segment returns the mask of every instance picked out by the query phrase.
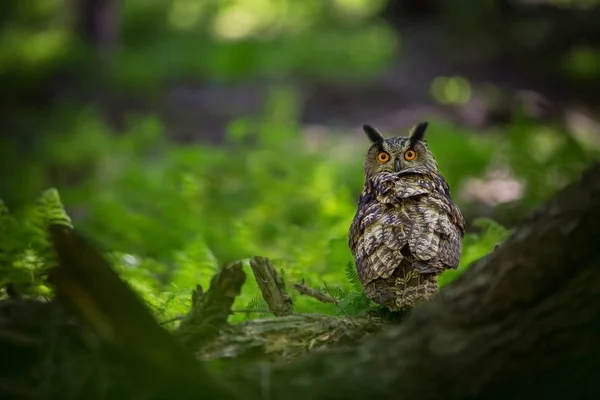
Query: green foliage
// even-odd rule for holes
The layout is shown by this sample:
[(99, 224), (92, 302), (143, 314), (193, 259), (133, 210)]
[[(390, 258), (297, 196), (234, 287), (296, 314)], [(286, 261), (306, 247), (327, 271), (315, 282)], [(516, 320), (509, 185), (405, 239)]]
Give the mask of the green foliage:
[(69, 228), (73, 228), (71, 219), (67, 214), (62, 203), (58, 191), (54, 188), (47, 190), (43, 193), (38, 201), (38, 204), (35, 211), (42, 217), (43, 223), (41, 224), (36, 224), (37, 227), (46, 227), (50, 225), (56, 225), (65, 226)]
[(346, 263), (345, 274), (348, 281), (351, 285), (352, 289), (357, 292), (361, 292), (362, 290), (362, 285), (359, 279), (355, 264), (352, 262)]
[(246, 320), (251, 319), (255, 317), (266, 318), (272, 315), (267, 311), (269, 310), (268, 305), (264, 299), (260, 296), (257, 296), (250, 299), (243, 310), (239, 310), (240, 313), (243, 314)]
[(372, 18), (386, 4), (382, 1), (326, 1), (258, 0), (199, 2), (192, 0), (159, 0), (153, 1), (125, 0), (116, 14), (107, 13), (106, 26), (119, 25), (119, 42), (109, 70), (98, 64), (93, 52), (64, 19), (75, 20), (77, 8), (64, 1), (22, 3), (17, 0), (6, 0), (0, 7), (7, 24), (0, 34), (0, 75), (11, 88), (25, 92), (61, 67), (76, 68), (83, 79), (92, 82), (100, 77), (121, 90), (135, 90), (154, 91), (167, 79), (191, 77), (210, 78), (222, 83), (257, 77), (279, 78), (295, 74), (310, 75), (322, 78), (363, 78), (375, 75), (394, 54), (396, 38), (387, 26)]
[[(9, 283), (13, 284), (21, 295), (38, 296), (47, 296), (51, 293), (50, 288), (45, 285), (44, 276), (48, 269), (55, 265), (55, 257), (49, 241), (47, 228), (49, 224), (57, 224), (72, 227), (71, 220), (64, 209), (56, 189), (49, 189), (30, 207), (23, 209), (19, 215), (12, 215), (0, 200), (0, 287), (4, 288)], [(0, 292), (0, 297), (4, 296), (4, 293)]]
[[(114, 251), (107, 254), (117, 271), (148, 304), (157, 317), (165, 319), (184, 314), (189, 309), (191, 291), (194, 285), (200, 282), (206, 286), (210, 279), (218, 269), (216, 258), (201, 237), (196, 237), (186, 248), (175, 253), (175, 268), (170, 269), (164, 264), (152, 259)], [(50, 295), (50, 290), (43, 282), (44, 273), (54, 262), (45, 231), (48, 223), (61, 223), (72, 227), (70, 217), (66, 214), (56, 190), (50, 189), (44, 193), (21, 221), (9, 214), (6, 206), (2, 208), (2, 270), (2, 286), (9, 282), (27, 288), (27, 295)], [(364, 294), (353, 261), (347, 261), (342, 272), (335, 276), (336, 285), (332, 286), (323, 281), (320, 290), (338, 300), (337, 304), (323, 304), (306, 297), (293, 295), (296, 312), (317, 312), (333, 314), (356, 315), (361, 314), (375, 306)], [(457, 270), (448, 271), (440, 278), (440, 286), (446, 285), (466, 269), (472, 262), (488, 253), (497, 244), (506, 238), (510, 232), (492, 220), (479, 218), (473, 224), (483, 231), (479, 234), (467, 234), (460, 266)], [(243, 306), (233, 318), (234, 322), (259, 317), (269, 317), (268, 306), (259, 293), (253, 276), (246, 266), (249, 281), (244, 289), (244, 293), (235, 303)], [(325, 253), (326, 265), (339, 266), (339, 261), (350, 257), (346, 252), (341, 239), (330, 240)], [(279, 267), (281, 275), (290, 288), (289, 276), (297, 264), (280, 259), (273, 262)], [(313, 282), (318, 283), (308, 274), (302, 274)], [(166, 281), (166, 285), (159, 282)]]
[(340, 301), (338, 309), (342, 313), (348, 315), (358, 315), (377, 306), (364, 294), (357, 272), (356, 267), (354, 262), (351, 261), (346, 264), (345, 271), (345, 276), (346, 280), (349, 284), (349, 288), (343, 289), (336, 287), (326, 287), (326, 292)]
[[(146, 2), (127, 0), (123, 15), (123, 47), (117, 58), (118, 66), (114, 79), (120, 86), (149, 88), (166, 77), (179, 76), (209, 76), (221, 82), (263, 76), (278, 78), (296, 73), (330, 78), (334, 77), (357, 78), (368, 76), (380, 71), (385, 61), (393, 55), (395, 38), (387, 27), (370, 18), (385, 5), (383, 1), (324, 1), (314, 0), (299, 2), (288, 0), (253, 0), (222, 2), (196, 2), (187, 0)], [(153, 43), (152, 50), (141, 51), (139, 44), (143, 37), (144, 42)], [(339, 67), (341, 62), (347, 67), (341, 71)]]
[(582, 171), (591, 162), (598, 157), (598, 149), (590, 146), (573, 134), (567, 134), (550, 126), (528, 123), (526, 119), (521, 119), (507, 128), (506, 134), (508, 140), (502, 144), (506, 150), (502, 154), (515, 176), (527, 182), (527, 192), (522, 201), (522, 205), (531, 207), (546, 200), (554, 193), (579, 176)]
[[(126, 135), (114, 136), (90, 113), (69, 122), (73, 130), (61, 140), (45, 141), (49, 157), (68, 171), (85, 172), (85, 179), (77, 186), (60, 183), (61, 195), (79, 229), (103, 245), (117, 270), (148, 303), (160, 319), (169, 319), (188, 311), (192, 289), (198, 284), (207, 290), (211, 278), (220, 266), (242, 259), (248, 282), (232, 308), (242, 311), (231, 317), (234, 322), (263, 316), (266, 309), (247, 260), (254, 255), (268, 256), (283, 274), (297, 312), (358, 314), (373, 306), (361, 291), (347, 242), (348, 228), (356, 209), (357, 198), (362, 186), (362, 161), (367, 143), (331, 133), (315, 144), (293, 121), (297, 119), (294, 92), (285, 86), (273, 91), (265, 115), (232, 120), (225, 143), (219, 146), (199, 143), (181, 145), (165, 141), (160, 123), (154, 118), (133, 120)], [(510, 153), (510, 137), (495, 136), (486, 138), (432, 121), (428, 140), (459, 202), (461, 185), (468, 177), (481, 177), (497, 159), (491, 156)], [(34, 213), (30, 207), (20, 223), (7, 214), (1, 229), (17, 231), (15, 245), (4, 244), (3, 254), (19, 254), (21, 258), (12, 256), (11, 270), (19, 281), (35, 281), (26, 272), (39, 267), (32, 261), (17, 263), (27, 254), (43, 254), (46, 243), (41, 231), (44, 215), (51, 215), (68, 222), (54, 190), (42, 197), (46, 214)], [(480, 232), (466, 234), (459, 270), (446, 272), (440, 279), (440, 287), (452, 281), (476, 259), (485, 255), (508, 234), (507, 230), (490, 220), (479, 220), (474, 225)], [(339, 299), (339, 304), (325, 304), (293, 292), (293, 283), (303, 280), (311, 287), (320, 289)], [(36, 172), (43, 175), (45, 163), (40, 163)], [(469, 207), (464, 203), (460, 205), (465, 212)], [(470, 157), (455, 157), (462, 152)]]

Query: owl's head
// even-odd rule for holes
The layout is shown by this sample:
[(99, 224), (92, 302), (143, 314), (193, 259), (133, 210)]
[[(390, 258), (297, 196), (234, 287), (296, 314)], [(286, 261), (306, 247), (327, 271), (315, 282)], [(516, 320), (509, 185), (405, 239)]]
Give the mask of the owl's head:
[(419, 167), (422, 169), (433, 172), (438, 172), (438, 166), (433, 155), (425, 142), (424, 137), (428, 124), (427, 122), (421, 122), (411, 129), (408, 137), (397, 137), (386, 139), (374, 128), (368, 125), (363, 125), (363, 129), (366, 134), (372, 143), (367, 153), (365, 161), (365, 176), (369, 177), (382, 172), (399, 172), (409, 168)]

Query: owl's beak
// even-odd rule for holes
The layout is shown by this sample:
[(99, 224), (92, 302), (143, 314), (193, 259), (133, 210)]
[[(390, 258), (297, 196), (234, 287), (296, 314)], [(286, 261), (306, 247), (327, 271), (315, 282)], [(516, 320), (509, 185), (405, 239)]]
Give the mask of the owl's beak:
[(395, 161), (394, 168), (395, 166), (395, 172), (400, 172), (401, 170), (401, 163), (400, 159), (397, 158)]

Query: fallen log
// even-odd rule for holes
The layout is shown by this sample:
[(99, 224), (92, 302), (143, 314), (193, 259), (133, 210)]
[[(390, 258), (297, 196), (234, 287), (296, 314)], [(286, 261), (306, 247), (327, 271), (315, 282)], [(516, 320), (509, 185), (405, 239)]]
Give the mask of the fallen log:
[[(266, 302), (269, 306), (269, 310), (276, 318), (255, 319), (242, 323), (232, 325), (227, 322), (227, 316), (232, 313), (231, 307), (235, 296), (239, 294), (245, 278), (241, 263), (235, 263), (220, 270), (212, 279), (209, 289), (204, 293), (199, 286), (193, 293), (191, 310), (182, 320), (180, 325), (174, 332), (174, 336), (190, 349), (194, 349), (199, 360), (207, 361), (221, 359), (231, 363), (265, 360), (276, 363), (288, 363), (304, 356), (312, 351), (328, 349), (343, 345), (356, 344), (371, 334), (380, 330), (384, 322), (377, 318), (338, 316), (315, 314), (294, 314), (291, 297), (286, 291), (284, 281), (274, 268), (269, 259), (257, 256), (250, 259), (250, 265)], [(307, 286), (303, 283), (293, 285), (301, 294), (305, 294), (324, 302), (334, 302), (333, 298)]]
[(230, 326), (222, 330), (215, 340), (201, 347), (197, 353), (199, 359), (206, 361), (217, 359), (227, 359), (236, 362), (240, 360), (261, 361), (267, 361), (284, 364), (303, 358), (308, 354), (314, 351), (330, 349), (339, 346), (357, 344), (370, 335), (379, 331), (382, 326), (382, 322), (375, 319), (360, 317), (334, 317), (326, 315), (312, 314), (302, 314), (268, 319), (258, 319)]
[[(385, 322), (375, 317), (355, 317), (314, 314), (297, 314), (293, 312), (291, 296), (286, 291), (284, 282), (268, 258), (256, 256), (250, 260), (250, 265), (265, 300), (269, 306), (269, 311), (275, 318), (254, 319), (243, 323), (232, 325), (227, 322), (227, 316), (232, 312), (231, 308), (235, 296), (239, 294), (245, 278), (240, 262), (221, 269), (212, 279), (208, 290), (205, 294), (198, 288), (194, 293), (191, 311), (182, 319), (180, 326), (174, 332), (175, 336), (189, 348), (194, 349), (198, 358), (204, 361), (222, 359), (230, 363), (267, 360), (274, 363), (288, 363), (304, 356), (310, 352), (332, 348), (343, 345), (356, 344), (371, 334), (379, 331)], [(294, 288), (301, 294), (310, 296), (322, 302), (336, 302), (334, 298), (317, 290), (310, 288), (303, 282), (294, 284)]]

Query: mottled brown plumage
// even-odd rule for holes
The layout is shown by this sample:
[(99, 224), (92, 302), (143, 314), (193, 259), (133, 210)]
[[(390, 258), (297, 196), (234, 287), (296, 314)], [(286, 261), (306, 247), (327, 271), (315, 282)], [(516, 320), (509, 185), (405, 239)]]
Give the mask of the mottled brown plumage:
[(440, 174), (434, 157), (423, 138), (428, 124), (422, 122), (412, 130), (409, 136), (385, 139), (373, 128), (367, 125), (363, 127), (372, 144), (366, 155), (364, 187), (359, 200), (357, 212), (349, 230), (349, 245), (355, 259), (358, 275), (367, 296), (377, 303), (388, 307), (391, 311), (406, 310), (429, 299), (438, 292), (437, 278), (445, 269), (456, 268), (459, 262), (464, 234), (464, 219), (459, 209), (452, 200), (449, 187), (444, 177)]

